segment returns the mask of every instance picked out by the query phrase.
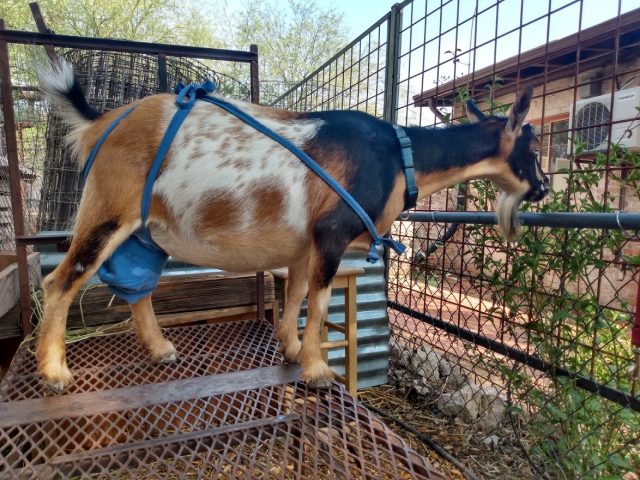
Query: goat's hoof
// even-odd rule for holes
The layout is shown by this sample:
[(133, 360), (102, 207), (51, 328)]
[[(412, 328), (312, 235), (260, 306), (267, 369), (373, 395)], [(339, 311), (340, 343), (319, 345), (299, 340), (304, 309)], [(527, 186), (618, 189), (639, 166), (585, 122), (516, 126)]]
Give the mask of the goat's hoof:
[(41, 371), (43, 382), (47, 389), (56, 393), (60, 393), (64, 391), (65, 387), (69, 385), (73, 380), (73, 375), (67, 366), (60, 366), (58, 372), (51, 372), (52, 368), (47, 368), (48, 372)]
[(160, 348), (156, 350), (151, 352), (151, 357), (153, 362), (165, 364), (175, 362), (177, 359), (177, 351), (170, 341), (165, 341), (166, 343)]
[(283, 343), (280, 352), (284, 355), (286, 363), (297, 363), (297, 358), (301, 348), (301, 342), (296, 339), (296, 341), (292, 342), (287, 345)]
[(332, 382), (331, 380), (324, 378), (319, 378), (321, 379), (310, 380), (306, 382), (309, 388), (316, 389), (321, 389), (325, 390), (331, 388)]
[(177, 356), (176, 352), (170, 352), (159, 358), (155, 361), (158, 363), (166, 364), (175, 362), (177, 360)]
[(318, 362), (315, 366), (308, 368), (303, 368), (302, 379), (310, 388), (317, 389), (327, 389), (331, 387), (334, 377), (333, 371), (323, 362)]

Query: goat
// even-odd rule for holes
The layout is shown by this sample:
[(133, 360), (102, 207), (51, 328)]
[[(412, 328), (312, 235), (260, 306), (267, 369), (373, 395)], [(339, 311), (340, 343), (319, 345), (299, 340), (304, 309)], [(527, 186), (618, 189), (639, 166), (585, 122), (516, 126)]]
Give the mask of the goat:
[[(154, 241), (172, 257), (189, 263), (238, 272), (266, 270), (288, 266), (290, 278), (285, 308), (277, 333), (286, 360), (301, 363), (303, 380), (313, 387), (328, 387), (334, 375), (321, 357), (320, 340), (321, 325), (328, 308), (331, 282), (347, 247), (367, 248), (372, 238), (357, 215), (291, 152), (214, 105), (198, 101), (175, 137), (155, 183), (147, 225)], [(61, 391), (73, 378), (66, 364), (64, 337), (69, 306), (75, 294), (124, 241), (141, 227), (140, 199), (149, 168), (162, 137), (176, 109), (174, 96), (160, 93), (131, 103), (136, 107), (106, 139), (87, 178), (79, 206), (71, 244), (65, 259), (43, 282), (45, 300), (36, 353), (39, 373), (51, 388)], [(521, 200), (540, 201), (548, 192), (548, 179), (543, 175), (535, 151), (540, 145), (531, 127), (523, 124), (532, 96), (532, 89), (525, 89), (515, 102), (507, 118), (486, 117), (471, 103), (467, 106), (474, 123), (440, 129), (412, 127), (405, 130), (412, 143), (419, 199), (446, 187), (469, 179), (488, 178), (506, 192), (499, 204), (500, 225), (508, 237), (515, 235), (515, 213)], [(392, 125), (359, 111), (291, 112), (260, 105), (227, 100), (302, 149), (351, 194), (371, 218), (379, 232), (386, 232), (403, 209), (406, 189), (399, 144)], [(85, 159), (105, 130), (128, 106), (100, 114), (88, 105), (70, 65), (62, 62), (41, 77), (41, 85), (71, 127), (68, 139), (76, 155)], [(139, 339), (154, 361), (167, 362), (177, 359), (174, 346), (164, 338), (155, 318), (150, 294), (130, 306)], [(301, 343), (297, 336), (297, 321), (302, 301), (308, 295), (308, 320)]]

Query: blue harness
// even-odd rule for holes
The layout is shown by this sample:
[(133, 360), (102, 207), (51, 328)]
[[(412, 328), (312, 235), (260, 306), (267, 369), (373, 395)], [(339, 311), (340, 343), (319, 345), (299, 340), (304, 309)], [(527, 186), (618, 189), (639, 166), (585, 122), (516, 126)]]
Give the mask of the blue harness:
[[(361, 220), (374, 240), (366, 260), (374, 264), (379, 258), (376, 247), (383, 245), (391, 248), (399, 254), (403, 253), (406, 247), (401, 243), (379, 235), (372, 220), (353, 197), (304, 152), (289, 141), (234, 106), (218, 98), (207, 95), (215, 90), (214, 82), (207, 81), (202, 84), (180, 85), (176, 86), (176, 103), (178, 108), (171, 121), (157, 151), (144, 186), (141, 203), (141, 215), (142, 227), (129, 237), (101, 266), (98, 271), (99, 277), (115, 295), (131, 304), (135, 303), (155, 290), (168, 257), (167, 253), (154, 242), (146, 225), (150, 209), (153, 186), (165, 157), (178, 130), (195, 103), (197, 99), (213, 104), (230, 113), (280, 144), (298, 157), (348, 204)], [(405, 209), (415, 206), (418, 192), (415, 181), (415, 175), (411, 150), (411, 142), (401, 127), (394, 127), (400, 144), (407, 188), (405, 200)], [(103, 133), (89, 155), (82, 170), (81, 181), (85, 183), (91, 168), (100, 149), (106, 139), (119, 123), (136, 108), (132, 107), (120, 115)]]

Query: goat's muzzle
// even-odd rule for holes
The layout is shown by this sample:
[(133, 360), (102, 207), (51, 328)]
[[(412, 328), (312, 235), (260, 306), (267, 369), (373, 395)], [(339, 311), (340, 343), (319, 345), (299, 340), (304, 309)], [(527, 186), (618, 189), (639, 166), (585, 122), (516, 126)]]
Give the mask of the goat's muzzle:
[(545, 181), (537, 184), (536, 186), (528, 191), (523, 198), (524, 201), (538, 202), (548, 195), (550, 191), (550, 187), (548, 179), (545, 178)]

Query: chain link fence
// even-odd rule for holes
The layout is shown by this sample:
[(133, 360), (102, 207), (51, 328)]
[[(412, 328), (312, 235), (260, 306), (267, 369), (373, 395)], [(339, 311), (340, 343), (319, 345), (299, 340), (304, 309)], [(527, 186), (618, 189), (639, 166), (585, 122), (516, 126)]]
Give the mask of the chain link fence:
[[(504, 113), (523, 85), (534, 87), (534, 99), (528, 117), (541, 139), (540, 157), (554, 191), (541, 205), (524, 207), (557, 220), (525, 227), (519, 244), (503, 243), (493, 226), (478, 222), (476, 212), (493, 211), (497, 192), (484, 181), (455, 186), (426, 198), (406, 220), (398, 221), (391, 232), (410, 249), (402, 258), (391, 254), (387, 266), (392, 355), (389, 381), (400, 391), (439, 416), (443, 430), (464, 427), (464, 442), (447, 446), (463, 459), (484, 448), (519, 456), (527, 467), (518, 473), (522, 478), (629, 478), (640, 469), (640, 405), (637, 364), (640, 351), (630, 343), (638, 293), (640, 250), (637, 224), (623, 223), (616, 211), (636, 212), (640, 206), (640, 55), (636, 52), (640, 34), (640, 5), (633, 2), (486, 0), (477, 2), (417, 0), (400, 3), (362, 35), (272, 104), (294, 110), (360, 109), (397, 124), (441, 128), (452, 122), (464, 121), (464, 101), (472, 97), (484, 112)], [(491, 478), (514, 478), (486, 464), (473, 468)], [(558, 226), (556, 212), (571, 212), (579, 215)], [(607, 229), (595, 223), (596, 215), (609, 213)], [(445, 211), (459, 215), (454, 219), (438, 214)], [(580, 226), (570, 222), (581, 217)]]

